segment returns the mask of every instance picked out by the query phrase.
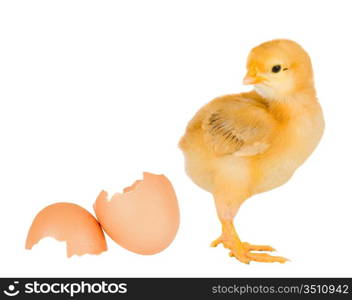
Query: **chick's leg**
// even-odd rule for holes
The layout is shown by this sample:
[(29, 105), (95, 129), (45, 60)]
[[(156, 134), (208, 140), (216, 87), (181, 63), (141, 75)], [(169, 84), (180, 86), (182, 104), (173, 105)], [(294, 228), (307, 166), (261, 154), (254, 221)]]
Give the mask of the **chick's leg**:
[(233, 224), (233, 219), (237, 212), (241, 204), (248, 196), (245, 192), (241, 192), (241, 188), (234, 189), (232, 186), (227, 186), (222, 183), (220, 191), (214, 194), (218, 215), (222, 225), (222, 233), (220, 237), (212, 242), (211, 246), (215, 248), (218, 244), (222, 243), (224, 247), (230, 250), (229, 255), (236, 258), (240, 261), (247, 264), (251, 261), (264, 262), (276, 262), (283, 263), (287, 261), (286, 258), (278, 256), (272, 256), (266, 253), (254, 253), (250, 251), (275, 251), (275, 249), (270, 246), (264, 245), (253, 245), (241, 241), (237, 233)]

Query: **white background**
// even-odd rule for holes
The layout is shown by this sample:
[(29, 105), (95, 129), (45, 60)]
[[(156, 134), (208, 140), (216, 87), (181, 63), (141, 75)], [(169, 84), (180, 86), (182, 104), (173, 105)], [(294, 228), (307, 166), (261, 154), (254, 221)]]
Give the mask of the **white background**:
[[(0, 223), (0, 276), (246, 276), (351, 276), (352, 177), (351, 117), (352, 103), (351, 91), (352, 47), (350, 31), (352, 25), (350, 1), (85, 1), (1, 1), (0, 6)], [(201, 106), (216, 96), (249, 90), (241, 84), (247, 55), (251, 48), (272, 38), (288, 38), (298, 41), (312, 57), (318, 94), (324, 110), (327, 125), (324, 137), (319, 147), (288, 183), (277, 189), (251, 198), (242, 207), (236, 219), (236, 225), (241, 238), (245, 241), (272, 245), (292, 261), (284, 265), (252, 263), (247, 266), (230, 257), (222, 246), (210, 248), (209, 243), (221, 233), (211, 195), (196, 187), (184, 173), (183, 156), (177, 145), (188, 121)], [(181, 225), (174, 243), (162, 253), (152, 256), (142, 256), (126, 251), (107, 237), (109, 250), (101, 255), (66, 258), (65, 244), (46, 238), (30, 251), (23, 249), (27, 232), (34, 217), (41, 209), (51, 203), (65, 201), (76, 203), (93, 212), (92, 206), (101, 188), (115, 193), (141, 177), (143, 171), (166, 174), (173, 183), (178, 196), (181, 213)]]

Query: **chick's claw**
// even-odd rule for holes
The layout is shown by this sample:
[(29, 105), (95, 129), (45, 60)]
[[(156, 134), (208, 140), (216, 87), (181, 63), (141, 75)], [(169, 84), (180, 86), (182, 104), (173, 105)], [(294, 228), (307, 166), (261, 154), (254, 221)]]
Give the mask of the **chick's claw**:
[(274, 262), (284, 263), (289, 260), (283, 257), (279, 256), (273, 256), (266, 253), (254, 253), (250, 251), (270, 251), (268, 252), (277, 251), (273, 247), (266, 245), (254, 245), (244, 242), (240, 242), (235, 239), (219, 237), (218, 239), (214, 240), (211, 244), (212, 247), (216, 247), (218, 244), (222, 243), (224, 247), (230, 250), (229, 255), (230, 257), (234, 257), (238, 259), (242, 263), (248, 264), (252, 261), (269, 263)]
[(210, 246), (212, 247), (216, 247), (221, 243), (223, 243), (223, 239), (220, 237), (215, 240), (211, 242)]
[(268, 262), (266, 263), (278, 262), (282, 264), (289, 260), (283, 257), (279, 256), (273, 256), (266, 253), (255, 253), (247, 252), (246, 254), (248, 258), (252, 261), (261, 262)]
[(244, 263), (249, 264), (251, 261), (262, 262), (270, 263), (275, 262), (284, 263), (289, 260), (285, 258), (280, 256), (272, 256), (268, 254), (264, 253), (260, 253), (242, 252), (239, 253), (236, 251), (231, 250), (229, 254), (230, 257), (234, 257), (238, 259), (240, 261)]
[(253, 245), (246, 242), (243, 242), (242, 244), (244, 248), (248, 250), (249, 251), (267, 251), (272, 252), (277, 250), (268, 245)]
[(233, 251), (232, 250), (229, 252), (229, 256), (232, 257), (234, 257), (241, 262), (247, 264), (249, 264), (251, 260), (250, 260), (249, 256), (248, 258), (244, 252), (239, 253), (241, 252)]
[(284, 263), (289, 260), (285, 258), (280, 256), (273, 256), (266, 253), (254, 253), (250, 251), (275, 251), (272, 247), (268, 246), (261, 246), (251, 245), (247, 243), (242, 243), (242, 249), (235, 248), (231, 249), (229, 250), (231, 250), (229, 254), (230, 256), (235, 257), (242, 262), (247, 263), (247, 265), (250, 261), (263, 262), (270, 263), (275, 262)]
[[(220, 237), (213, 241), (210, 246), (212, 247), (216, 247), (220, 244), (222, 243), (225, 248), (230, 249), (235, 248), (236, 246), (236, 240), (231, 238), (226, 238), (222, 236), (220, 236)], [(237, 241), (237, 244), (241, 242)]]

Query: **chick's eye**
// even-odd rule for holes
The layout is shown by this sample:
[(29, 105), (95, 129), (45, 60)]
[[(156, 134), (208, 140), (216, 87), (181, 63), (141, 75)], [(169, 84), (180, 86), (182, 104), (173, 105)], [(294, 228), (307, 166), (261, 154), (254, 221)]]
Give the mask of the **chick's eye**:
[(277, 73), (280, 72), (281, 68), (281, 65), (276, 65), (272, 67), (272, 71), (273, 73)]

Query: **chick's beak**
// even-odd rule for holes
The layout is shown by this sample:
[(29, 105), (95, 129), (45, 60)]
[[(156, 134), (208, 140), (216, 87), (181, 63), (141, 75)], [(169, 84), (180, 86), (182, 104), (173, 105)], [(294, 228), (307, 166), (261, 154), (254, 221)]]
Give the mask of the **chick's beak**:
[(252, 71), (248, 71), (246, 75), (243, 80), (243, 84), (246, 85), (251, 85), (259, 83), (263, 81), (263, 79), (262, 77), (257, 75), (257, 73)]

